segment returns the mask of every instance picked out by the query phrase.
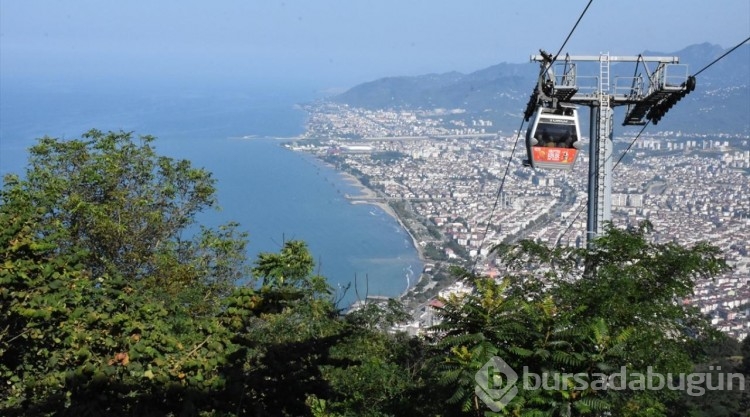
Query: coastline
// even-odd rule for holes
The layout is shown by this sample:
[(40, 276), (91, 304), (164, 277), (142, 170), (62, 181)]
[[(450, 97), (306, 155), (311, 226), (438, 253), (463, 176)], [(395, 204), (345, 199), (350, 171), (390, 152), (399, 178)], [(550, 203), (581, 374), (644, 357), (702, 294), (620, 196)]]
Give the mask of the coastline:
[(400, 226), (409, 236), (420, 260), (423, 264), (428, 261), (425, 256), (423, 249), (415, 237), (399, 216), (397, 214), (387, 203), (378, 201), (366, 201), (366, 199), (372, 199), (381, 198), (375, 191), (363, 185), (359, 179), (350, 173), (343, 171), (338, 171), (346, 180), (358, 187), (360, 194), (355, 196), (347, 196), (351, 204), (367, 204), (376, 206), (382, 209), (387, 214), (397, 221)]
[[(390, 205), (383, 201), (377, 201), (383, 198), (374, 190), (365, 186), (356, 176), (346, 171), (341, 170), (337, 170), (347, 182), (358, 188), (360, 195), (346, 195), (351, 204), (368, 204), (380, 207), (383, 211), (396, 220), (402, 229), (408, 234), (423, 266), (440, 264), (440, 262), (427, 257), (424, 249), (398, 214)], [(419, 301), (420, 297), (428, 293), (427, 299), (438, 295), (438, 290), (444, 288), (444, 285), (438, 283), (435, 276), (431, 273), (426, 273), (424, 269), (415, 274), (417, 279), (408, 286), (398, 297), (393, 297), (403, 302), (405, 306), (411, 305), (412, 314), (415, 314), (419, 307), (425, 305), (426, 301)]]
[(318, 155), (306, 152), (302, 149), (287, 148), (293, 151), (299, 151), (308, 156), (318, 164), (322, 164), (336, 172), (344, 182), (354, 189), (351, 194), (343, 194), (350, 204), (366, 204), (378, 207), (389, 216), (394, 219), (400, 228), (405, 231), (411, 241), (411, 245), (414, 249), (421, 266), (419, 270), (413, 271), (413, 276), (406, 288), (399, 294), (391, 297), (407, 304), (413, 304), (410, 298), (417, 294), (424, 294), (424, 287), (431, 288), (436, 285), (433, 275), (425, 272), (425, 268), (428, 264), (433, 266), (439, 262), (427, 256), (425, 251), (413, 233), (407, 226), (404, 220), (400, 217), (395, 209), (388, 204), (387, 200), (375, 190), (364, 185), (362, 181), (355, 175), (345, 170), (338, 168)]
[(267, 139), (280, 141), (285, 142), (289, 142), (298, 141), (306, 139), (304, 135), (300, 135), (287, 137), (275, 136), (262, 135), (248, 134), (249, 135), (237, 136), (229, 136), (228, 139), (235, 140), (252, 140)]

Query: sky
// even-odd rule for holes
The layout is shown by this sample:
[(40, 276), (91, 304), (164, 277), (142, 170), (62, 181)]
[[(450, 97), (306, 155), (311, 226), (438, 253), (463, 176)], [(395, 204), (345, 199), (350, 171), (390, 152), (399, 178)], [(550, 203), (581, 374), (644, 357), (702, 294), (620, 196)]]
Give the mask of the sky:
[(21, 77), (58, 82), (87, 79), (105, 84), (117, 81), (140, 80), (157, 83), (168, 80), (188, 82), (219, 80), (240, 80), (261, 85), (313, 86), (321, 91), (341, 89), (382, 77), (458, 71), (468, 73), (502, 62), (525, 63), (541, 48), (554, 53), (559, 49), (588, 5), (588, 9), (562, 51), (577, 55), (594, 55), (605, 52), (615, 55), (636, 55), (644, 51), (675, 52), (689, 45), (706, 42), (730, 48), (750, 36), (750, 0), (592, 0), (515, 0), (511, 1), (397, 0), (285, 0), (281, 1), (247, 0), (200, 1), (192, 0), (0, 0), (0, 83), (11, 83)]

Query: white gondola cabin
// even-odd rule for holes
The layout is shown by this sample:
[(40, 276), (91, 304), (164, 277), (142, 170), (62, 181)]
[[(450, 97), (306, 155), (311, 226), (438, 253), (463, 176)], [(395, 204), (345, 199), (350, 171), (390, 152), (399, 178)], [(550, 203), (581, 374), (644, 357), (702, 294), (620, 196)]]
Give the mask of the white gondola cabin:
[(563, 104), (556, 108), (539, 107), (533, 117), (526, 134), (526, 144), (528, 156), (528, 162), (533, 168), (552, 169), (562, 169), (571, 170), (578, 156), (580, 132), (577, 109), (573, 106)]

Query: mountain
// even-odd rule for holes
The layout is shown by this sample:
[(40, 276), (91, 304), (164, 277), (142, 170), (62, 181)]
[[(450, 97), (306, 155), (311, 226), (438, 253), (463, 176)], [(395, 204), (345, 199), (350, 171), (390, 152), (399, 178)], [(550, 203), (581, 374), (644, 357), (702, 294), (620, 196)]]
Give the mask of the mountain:
[[(500, 131), (517, 129), (522, 119), (522, 114), (538, 77), (538, 63), (517, 64), (502, 63), (467, 74), (455, 72), (406, 77), (388, 77), (358, 85), (341, 94), (328, 99), (334, 102), (372, 109), (412, 109), (463, 108), (470, 114), (482, 114), (483, 118), (493, 120)], [(714, 64), (709, 64), (730, 50), (712, 44), (704, 43), (689, 46), (679, 51), (669, 53), (650, 51), (641, 52), (645, 56), (678, 56), (681, 64), (687, 65), (687, 74), (697, 74), (697, 88), (672, 108), (653, 130), (679, 130), (697, 133), (721, 133), (750, 134), (750, 45), (746, 44), (733, 51)], [(611, 68), (611, 79), (633, 76), (634, 63), (612, 63)], [(578, 75), (598, 75), (598, 63), (578, 63)], [(624, 109), (618, 106), (615, 110), (615, 122), (620, 125), (624, 115)], [(639, 69), (645, 77), (644, 67), (640, 65)], [(652, 63), (648, 70), (655, 69)]]
[(492, 113), (502, 119), (503, 115), (515, 119), (521, 112), (536, 81), (537, 71), (534, 66), (519, 64), (502, 63), (468, 74), (463, 74), (456, 72), (406, 77), (389, 77), (358, 85), (330, 100), (352, 106), (372, 109), (387, 108), (414, 109), (454, 108), (463, 108), (472, 113)]

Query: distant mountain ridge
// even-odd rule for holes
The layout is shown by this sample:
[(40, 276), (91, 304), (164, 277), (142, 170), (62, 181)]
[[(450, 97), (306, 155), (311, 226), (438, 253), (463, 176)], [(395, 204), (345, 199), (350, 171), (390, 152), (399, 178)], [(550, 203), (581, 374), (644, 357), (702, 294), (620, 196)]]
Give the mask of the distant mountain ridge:
[[(514, 64), (510, 63), (501, 63), (467, 74), (453, 72), (415, 76), (387, 77), (358, 85), (339, 95), (329, 98), (333, 102), (371, 109), (411, 109), (462, 108), (473, 114), (481, 113), (483, 117), (493, 119), (500, 130), (516, 130), (521, 120), (521, 115), (536, 82), (539, 64), (533, 63)], [(699, 133), (719, 133), (750, 134), (750, 45), (746, 44), (733, 51), (698, 75), (696, 90), (679, 102), (653, 129), (660, 130), (678, 130)], [(729, 50), (710, 43), (703, 43), (689, 46), (679, 51), (670, 53), (647, 51), (641, 53), (645, 56), (678, 56), (681, 64), (688, 64), (688, 74), (695, 74)], [(632, 76), (634, 63), (612, 63), (612, 76), (622, 75)], [(615, 108), (615, 123), (622, 123), (622, 107)], [(579, 65), (579, 74), (589, 73), (583, 65)], [(618, 69), (629, 73), (617, 74)]]

